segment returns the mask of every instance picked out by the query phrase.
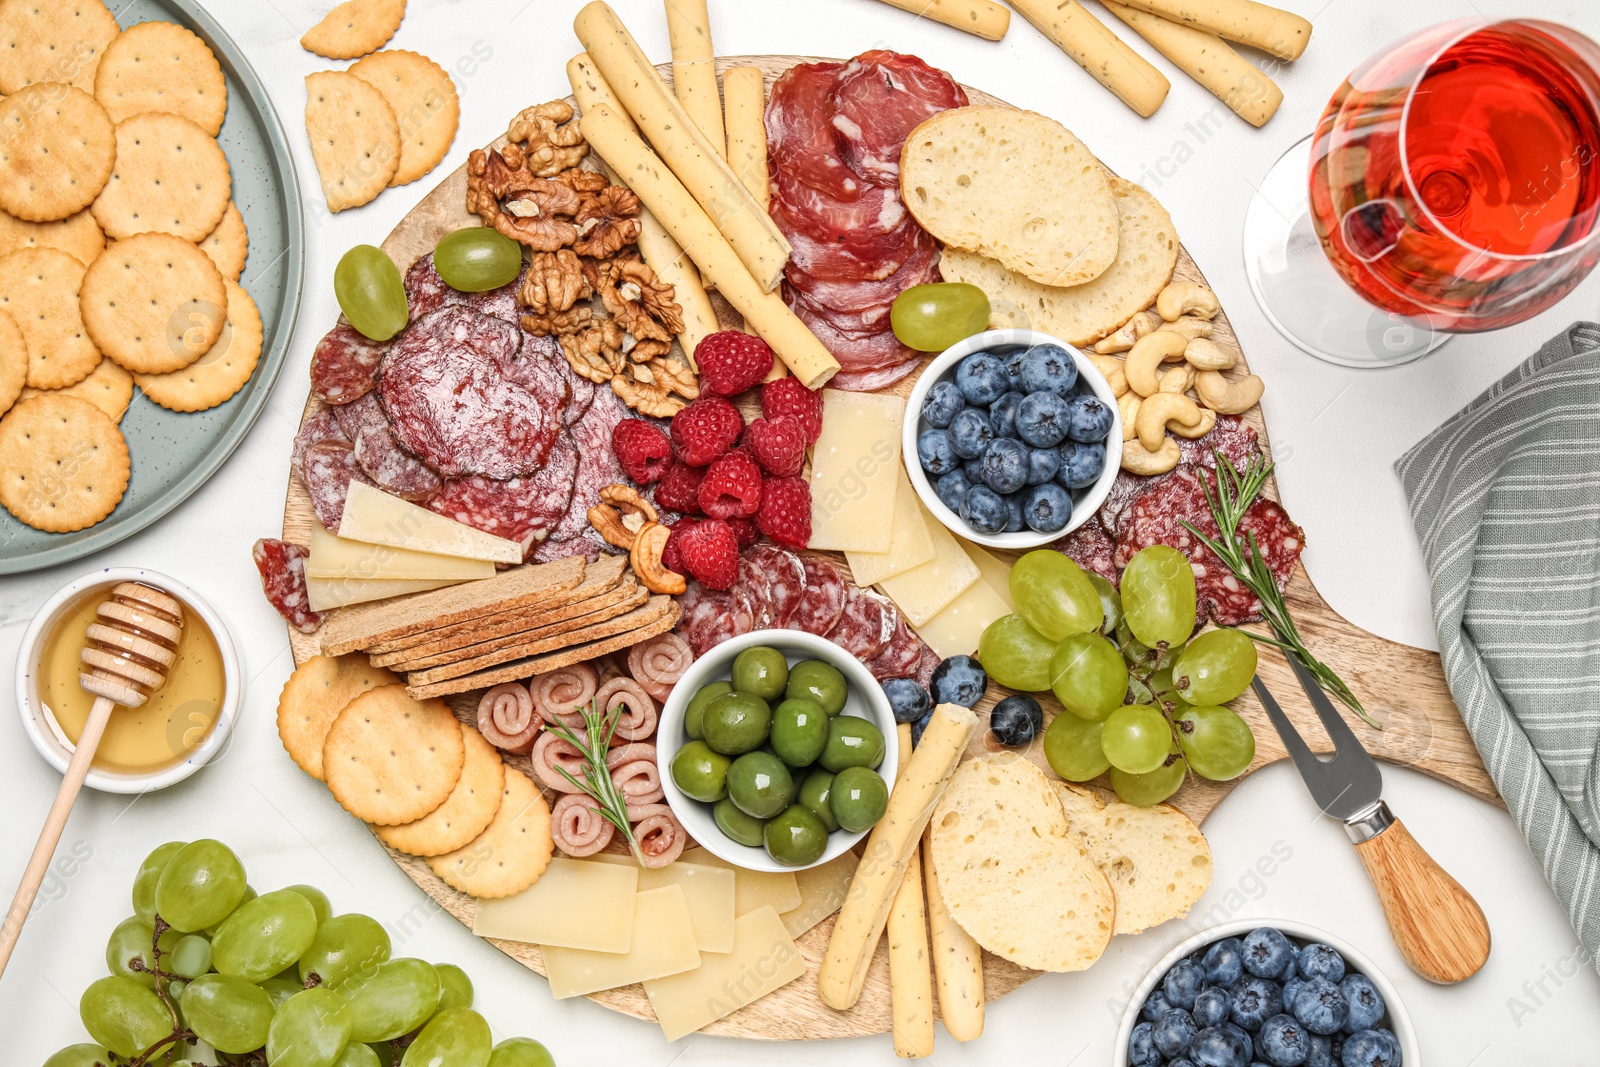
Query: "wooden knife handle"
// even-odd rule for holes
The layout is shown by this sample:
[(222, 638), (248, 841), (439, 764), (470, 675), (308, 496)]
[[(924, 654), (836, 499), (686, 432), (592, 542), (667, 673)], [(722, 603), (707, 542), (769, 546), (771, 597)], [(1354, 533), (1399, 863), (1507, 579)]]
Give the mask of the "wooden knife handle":
[(1397, 818), (1385, 830), (1355, 846), (1380, 899), (1391, 934), (1405, 961), (1417, 974), (1435, 983), (1454, 984), (1474, 975), (1485, 965), (1490, 951), (1491, 935), (1484, 915), (1474, 898), (1423, 849)]

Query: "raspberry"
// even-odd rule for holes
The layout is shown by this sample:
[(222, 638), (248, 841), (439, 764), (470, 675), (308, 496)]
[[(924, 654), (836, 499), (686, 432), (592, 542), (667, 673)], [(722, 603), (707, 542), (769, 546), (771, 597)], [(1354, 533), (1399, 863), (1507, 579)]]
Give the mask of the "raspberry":
[(733, 518), (725, 520), (734, 533), (737, 542), (741, 550), (748, 548), (754, 545), (759, 538), (760, 532), (754, 519), (750, 518)]
[(672, 531), (662, 551), (662, 563), (667, 569), (680, 574), (687, 574), (681, 553), (681, 539), (684, 534), (700, 521), (690, 516), (683, 516), (674, 522), (667, 524), (668, 528)]
[(666, 471), (671, 460), (671, 445), (666, 435), (656, 427), (640, 419), (629, 418), (618, 422), (612, 432), (612, 447), (624, 472), (637, 484), (646, 485), (659, 480)]
[(763, 485), (757, 521), (760, 531), (783, 546), (793, 549), (805, 548), (811, 535), (811, 496), (808, 483), (800, 477), (768, 478)]
[(742, 442), (767, 474), (782, 477), (798, 475), (804, 466), (807, 441), (801, 420), (792, 414), (754, 419), (747, 427)]
[(682, 561), (691, 576), (710, 589), (725, 590), (733, 585), (739, 571), (739, 551), (735, 535), (726, 523), (720, 520), (713, 519), (699, 522), (675, 535)]
[(760, 383), (772, 371), (774, 356), (772, 349), (760, 337), (731, 329), (707, 335), (695, 348), (694, 356), (700, 372), (702, 389), (709, 394), (732, 396)]
[(785, 377), (766, 383), (762, 389), (762, 405), (763, 415), (770, 419), (780, 415), (793, 415), (800, 420), (808, 445), (815, 443), (821, 432), (822, 424), (822, 399), (819, 393), (808, 389), (795, 378)]
[(744, 429), (743, 420), (738, 411), (729, 401), (718, 396), (708, 396), (692, 402), (671, 419), (670, 434), (676, 458), (682, 463), (695, 467), (703, 467), (727, 453)]
[(698, 514), (700, 510), (698, 499), (699, 488), (705, 472), (703, 468), (692, 467), (673, 460), (655, 487), (655, 504), (661, 509), (688, 514)]
[(748, 452), (741, 449), (731, 452), (716, 461), (708, 468), (699, 488), (698, 498), (701, 510), (713, 519), (747, 518), (756, 514), (761, 501), (762, 491), (762, 477), (760, 469)]

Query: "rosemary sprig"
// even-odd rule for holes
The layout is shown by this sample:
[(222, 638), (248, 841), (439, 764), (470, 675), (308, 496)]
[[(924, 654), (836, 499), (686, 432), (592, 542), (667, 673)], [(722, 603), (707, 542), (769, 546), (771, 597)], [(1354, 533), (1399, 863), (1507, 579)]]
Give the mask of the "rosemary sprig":
[(1202, 485), (1210, 511), (1220, 531), (1220, 538), (1212, 538), (1194, 527), (1187, 519), (1182, 524), (1224, 562), (1261, 603), (1263, 616), (1276, 640), (1239, 630), (1258, 642), (1273, 645), (1298, 658), (1318, 683), (1375, 729), (1382, 729), (1336, 672), (1310, 654), (1300, 635), (1273, 572), (1263, 557), (1253, 533), (1246, 534), (1248, 554), (1241, 548), (1238, 532), (1240, 522), (1261, 491), (1274, 466), (1258, 456), (1241, 472), (1219, 451), (1215, 451), (1217, 480), (1215, 492), (1203, 478)]
[(583, 777), (581, 781), (561, 766), (555, 768), (575, 788), (595, 801), (598, 806), (598, 813), (621, 832), (636, 860), (642, 865), (644, 861), (627, 815), (627, 804), (617, 788), (606, 765), (606, 760), (612, 738), (622, 712), (621, 706), (613, 714), (605, 714), (600, 711), (596, 700), (592, 699), (587, 707), (576, 707), (585, 720), (585, 736), (581, 737), (564, 723), (557, 722), (547, 726), (551, 733), (578, 749), (583, 761)]

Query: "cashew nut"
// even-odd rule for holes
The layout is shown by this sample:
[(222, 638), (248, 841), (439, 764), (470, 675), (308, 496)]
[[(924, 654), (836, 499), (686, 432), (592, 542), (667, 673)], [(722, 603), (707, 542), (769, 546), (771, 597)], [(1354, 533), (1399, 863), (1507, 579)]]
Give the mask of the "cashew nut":
[(1215, 294), (1209, 289), (1197, 283), (1184, 281), (1175, 281), (1166, 286), (1157, 297), (1156, 308), (1161, 317), (1169, 322), (1174, 322), (1186, 315), (1194, 315), (1207, 320), (1212, 319), (1220, 310), (1220, 304)]
[(1195, 385), (1196, 392), (1202, 404), (1220, 414), (1239, 414), (1247, 411), (1258, 403), (1264, 391), (1264, 381), (1253, 374), (1231, 382), (1218, 371), (1205, 370), (1197, 373)]
[(1141, 311), (1136, 313), (1126, 322), (1114, 332), (1094, 344), (1094, 352), (1101, 354), (1128, 351), (1137, 340), (1153, 331), (1156, 327), (1156, 318), (1147, 311)]
[(1140, 406), (1136, 421), (1136, 431), (1139, 441), (1147, 451), (1154, 452), (1159, 450), (1169, 422), (1188, 427), (1197, 427), (1203, 420), (1200, 408), (1189, 398), (1181, 394), (1163, 392), (1146, 397)]
[(1187, 339), (1176, 333), (1156, 331), (1140, 339), (1129, 352), (1124, 365), (1124, 371), (1130, 388), (1135, 392), (1147, 397), (1157, 392), (1159, 388), (1157, 369), (1161, 363), (1182, 358), (1184, 350), (1188, 343)]
[(1187, 363), (1183, 363), (1160, 374), (1158, 392), (1183, 394), (1187, 392), (1193, 385), (1195, 369)]
[(1143, 398), (1130, 390), (1118, 397), (1119, 414), (1122, 425), (1122, 439), (1127, 442), (1135, 437), (1135, 421)]
[(1178, 464), (1181, 458), (1181, 451), (1177, 441), (1167, 436), (1158, 451), (1152, 452), (1145, 449), (1139, 440), (1130, 440), (1124, 443), (1121, 462), (1121, 468), (1131, 473), (1145, 475), (1161, 474), (1171, 470)]
[(1114, 395), (1120, 397), (1129, 390), (1125, 370), (1124, 361), (1116, 356), (1092, 355), (1087, 356), (1106, 379)]
[(1202, 418), (1198, 426), (1190, 427), (1175, 423), (1169, 423), (1169, 428), (1171, 432), (1179, 436), (1192, 439), (1203, 437), (1215, 428), (1217, 417), (1216, 413), (1208, 408), (1199, 408)]
[(585, 517), (606, 542), (621, 549), (631, 549), (640, 530), (648, 523), (656, 522), (659, 516), (654, 506), (633, 487), (620, 484), (603, 486), (598, 494), (602, 503), (588, 509)]
[(1225, 348), (1206, 338), (1195, 338), (1190, 340), (1185, 352), (1185, 359), (1190, 366), (1197, 370), (1207, 370), (1218, 371), (1232, 368), (1237, 363), (1238, 354), (1235, 350)]
[(1184, 316), (1172, 322), (1164, 322), (1157, 329), (1179, 333), (1192, 340), (1196, 338), (1210, 337), (1213, 331), (1213, 325), (1209, 320), (1193, 316)]
[(687, 589), (684, 576), (666, 568), (662, 561), (662, 554), (672, 531), (668, 527), (654, 522), (647, 522), (641, 527), (630, 550), (630, 563), (635, 574), (643, 585), (653, 593), (673, 595), (682, 594)]

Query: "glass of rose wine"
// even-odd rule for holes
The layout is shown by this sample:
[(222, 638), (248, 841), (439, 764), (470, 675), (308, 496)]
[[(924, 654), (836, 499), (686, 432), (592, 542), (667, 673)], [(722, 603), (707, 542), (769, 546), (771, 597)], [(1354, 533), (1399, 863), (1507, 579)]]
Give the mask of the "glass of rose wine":
[(1274, 164), (1247, 213), (1244, 247), (1251, 288), (1274, 326), (1302, 350), (1346, 366), (1393, 366), (1437, 349), (1452, 333), (1492, 330), (1526, 320), (1552, 306), (1575, 287), (1600, 260), (1600, 45), (1574, 30), (1546, 21), (1467, 19), (1430, 27), (1365, 60), (1334, 93), (1314, 133)]

